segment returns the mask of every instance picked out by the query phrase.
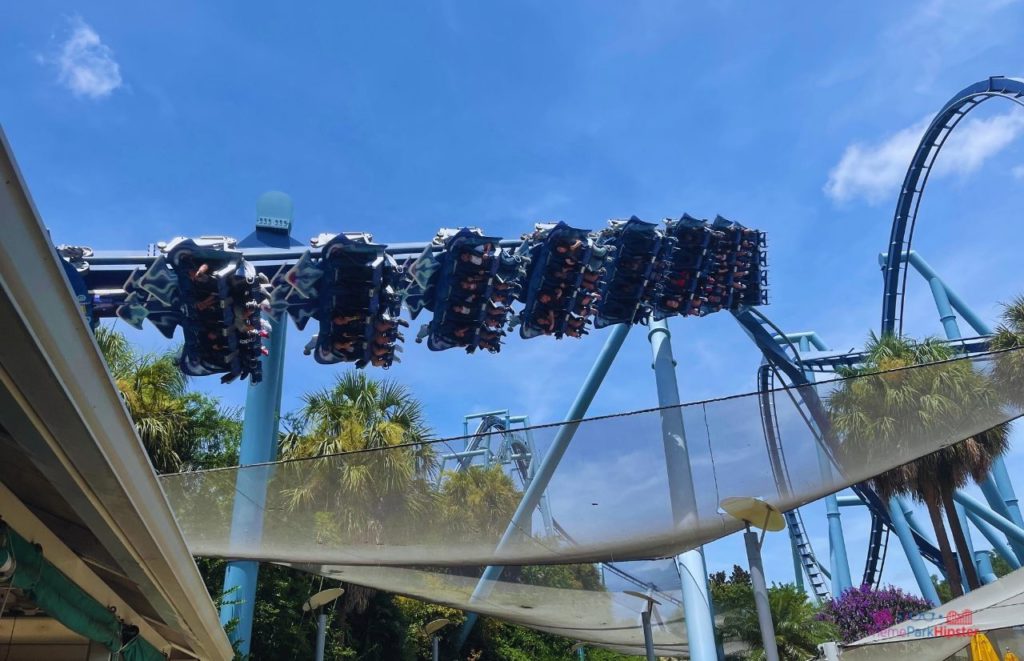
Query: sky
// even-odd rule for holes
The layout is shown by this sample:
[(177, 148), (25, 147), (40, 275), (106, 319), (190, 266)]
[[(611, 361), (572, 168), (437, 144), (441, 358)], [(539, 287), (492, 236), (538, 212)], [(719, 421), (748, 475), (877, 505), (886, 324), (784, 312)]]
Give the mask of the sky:
[[(493, 235), (515, 238), (538, 221), (563, 220), (576, 227), (601, 228), (608, 218), (727, 217), (768, 232), (771, 318), (788, 332), (816, 330), (832, 349), (858, 348), (879, 324), (882, 288), (876, 255), (884, 249), (905, 168), (930, 117), (958, 90), (987, 76), (1024, 74), (1019, 43), (1024, 7), (1014, 0), (823, 4), (633, 2), (385, 3), (280, 6), (264, 2), (230, 6), (187, 1), (162, 5), (97, 2), (86, 5), (43, 1), (0, 4), (0, 119), (53, 241), (102, 249), (139, 249), (174, 236), (247, 235), (253, 227), (255, 199), (267, 189), (289, 192), (295, 202), (294, 236), (302, 242), (322, 232), (369, 231), (380, 242), (427, 241), (441, 227), (480, 226)], [(920, 213), (913, 246), (982, 317), (995, 321), (1001, 304), (1022, 292), (1016, 236), (1022, 204), (1024, 110), (999, 99), (974, 110), (950, 138), (934, 170)], [(431, 352), (412, 342), (387, 376), (408, 385), (423, 402), (437, 435), (460, 433), (465, 413), (506, 408), (544, 423), (564, 415), (608, 331), (578, 341), (510, 340), (500, 355)], [(730, 316), (724, 314), (671, 322), (682, 401), (752, 391), (760, 355)], [(589, 412), (601, 414), (655, 406), (657, 401), (645, 328), (635, 328)], [(307, 332), (289, 332), (284, 409), (296, 409), (304, 392), (328, 386), (346, 367), (324, 367), (301, 355)], [(911, 278), (904, 329), (918, 337), (942, 332), (926, 285)], [(843, 512), (854, 575), (861, 571), (870, 519), (862, 511)], [(787, 539), (775, 534), (765, 543), (769, 580), (793, 580)], [(706, 547), (709, 570), (726, 569), (744, 558), (736, 536)], [(913, 589), (913, 579), (898, 545), (892, 545), (884, 580)], [(805, 507), (804, 517), (819, 553), (827, 548), (823, 507)], [(245, 384), (222, 386), (212, 379), (195, 384), (232, 405), (244, 402)], [(1012, 475), (1024, 474), (1024, 441), (1016, 438), (1008, 462)], [(133, 335), (146, 350), (168, 348), (155, 331)]]

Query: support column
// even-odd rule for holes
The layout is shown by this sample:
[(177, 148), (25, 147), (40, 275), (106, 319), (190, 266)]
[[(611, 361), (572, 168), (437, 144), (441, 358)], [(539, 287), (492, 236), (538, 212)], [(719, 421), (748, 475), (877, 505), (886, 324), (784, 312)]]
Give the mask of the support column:
[[(662, 432), (668, 477), (669, 493), (675, 525), (681, 527), (697, 523), (697, 507), (678, 391), (674, 360), (670, 340), (671, 336), (666, 320), (651, 321), (649, 335), (653, 356), (653, 363), (660, 407), (664, 407), (661, 412)], [(707, 582), (707, 574), (702, 547), (678, 555), (676, 561), (682, 584), (682, 596), (690, 657), (696, 661), (713, 661), (718, 658), (711, 604)]]
[[(321, 608), (317, 618), (318, 623), (315, 654), (315, 661), (323, 661), (325, 650), (326, 634), (327, 614)], [(437, 638), (435, 636), (434, 640), (436, 645)]]
[(1024, 530), (998, 514), (968, 495), (958, 491), (954, 493), (954, 500), (963, 505), (968, 511), (973, 513), (1006, 535), (1011, 544), (1024, 544)]
[(651, 619), (651, 612), (650, 608), (646, 608), (641, 615), (645, 641), (645, 658), (649, 661), (656, 661), (653, 639), (653, 633)]
[[(829, 565), (833, 598), (837, 598), (844, 592), (853, 586), (839, 507), (838, 496), (834, 493), (824, 497), (827, 516), (829, 544)], [(788, 334), (783, 338), (776, 338), (780, 342), (796, 340), (800, 352), (810, 351), (812, 346), (819, 351), (828, 351), (827, 347), (815, 332)], [(830, 460), (819, 444), (815, 444), (821, 479), (826, 483), (832, 483), (834, 477)], [(805, 369), (804, 374), (809, 384), (815, 383), (815, 373)]]
[(983, 584), (994, 583), (997, 579), (992, 564), (990, 555), (988, 551), (975, 551), (975, 561), (976, 565), (979, 569), (979, 578)]
[(904, 513), (904, 505), (899, 497), (893, 497), (889, 503), (889, 509), (891, 521), (907, 557), (909, 564), (917, 582), (923, 598), (933, 606), (937, 606), (941, 603), (922, 556), (914, 538)]
[[(834, 598), (838, 598), (845, 591), (853, 587), (837, 495), (831, 494), (825, 498), (826, 511), (828, 524), (830, 570), (832, 583), (832, 593)], [(825, 470), (831, 471), (827, 459), (819, 447), (817, 451), (819, 460)]]
[(1006, 538), (986, 522), (982, 520), (973, 513), (968, 511), (967, 516), (975, 526), (989, 542), (992, 546), (994, 551), (1015, 570), (1020, 568), (1021, 564), (1007, 543)]
[(798, 589), (802, 591), (806, 591), (804, 579), (804, 572), (802, 562), (797, 549), (795, 538), (791, 532), (790, 536), (791, 542), (791, 549), (793, 561), (795, 583)]
[[(579, 425), (579, 421), (583, 418), (631, 328), (631, 324), (620, 324), (613, 326), (604, 345), (565, 418), (566, 423), (560, 427), (529, 485), (526, 489), (508, 526), (495, 550), (495, 556), (499, 556), (524, 529), (528, 529), (534, 512), (547, 488)], [(470, 603), (486, 598), (503, 572), (504, 566), (492, 565), (485, 569), (470, 598)], [(461, 628), (457, 642), (457, 649), (461, 649), (477, 620), (477, 614), (470, 612)]]
[[(248, 384), (239, 461), (241, 466), (270, 462), (276, 458), (282, 388), (287, 315), (280, 320), (267, 318), (271, 326), (268, 353), (263, 359), (263, 380), (257, 384)], [(225, 602), (220, 611), (220, 619), (223, 626), (236, 619), (238, 623), (231, 634), (232, 641), (239, 644), (238, 650), (245, 657), (250, 649), (259, 563), (250, 560), (228, 562), (224, 583)], [(262, 534), (266, 486), (270, 468), (238, 470), (236, 490), (247, 497), (235, 498), (230, 541), (231, 548), (250, 549), (259, 542)]]
[(779, 661), (779, 657), (770, 607), (768, 592), (762, 562), (758, 534), (752, 530), (748, 524), (744, 535), (744, 539), (748, 560), (749, 570), (764, 652), (766, 661)]

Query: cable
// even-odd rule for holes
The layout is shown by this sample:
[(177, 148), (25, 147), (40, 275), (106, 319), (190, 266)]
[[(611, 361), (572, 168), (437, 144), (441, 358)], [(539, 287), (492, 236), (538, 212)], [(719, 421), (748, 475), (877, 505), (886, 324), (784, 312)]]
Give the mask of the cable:
[[(305, 457), (277, 460), (231, 467), (220, 467), (200, 470), (163, 474), (162, 479), (176, 476), (191, 475), (265, 466), (318, 460), (336, 457), (392, 450), (471, 439), (474, 434), (444, 437), (396, 444), (383, 448), (369, 448)], [(671, 409), (683, 409), (697, 406), (725, 402), (758, 395), (759, 391), (751, 391), (731, 395), (675, 405), (649, 408), (566, 421), (539, 424), (521, 428), (516, 431), (532, 431), (593, 422), (659, 412)], [(987, 360), (1000, 354), (1018, 351), (1024, 356), (1024, 350), (1019, 347), (995, 351), (986, 351), (970, 357), (956, 357), (946, 360), (918, 365), (910, 365), (890, 370), (877, 370), (847, 377), (838, 376), (832, 379), (815, 382), (814, 387), (836, 383), (847, 382), (880, 374), (895, 374), (905, 371), (963, 361)], [(793, 397), (793, 391), (798, 391), (802, 388), (784, 384), (771, 390), (772, 393), (785, 392), (788, 396)]]

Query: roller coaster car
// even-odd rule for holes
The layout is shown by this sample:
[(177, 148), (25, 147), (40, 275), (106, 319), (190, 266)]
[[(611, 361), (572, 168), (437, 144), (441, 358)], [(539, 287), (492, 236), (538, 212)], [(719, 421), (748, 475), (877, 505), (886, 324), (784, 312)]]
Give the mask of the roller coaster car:
[(764, 277), (760, 268), (764, 234), (718, 216), (711, 226), (685, 214), (679, 221), (666, 221), (666, 234), (675, 240), (659, 258), (656, 282), (647, 295), (654, 310), (653, 317), (657, 320), (680, 314), (702, 316), (724, 310), (736, 310), (741, 305), (760, 304), (765, 301), (763, 287)]
[(524, 272), (522, 258), (502, 249), (498, 244), (501, 239), (483, 235), (479, 229), (464, 228), (457, 230), (441, 230), (434, 242), (443, 246), (424, 290), (423, 305), (434, 313), (431, 321), (422, 327), (416, 341), (426, 339), (429, 350), (440, 351), (460, 347), (473, 354), (478, 348), (493, 352), (499, 352), (507, 323), (511, 300), (515, 297)]
[(149, 320), (167, 339), (172, 339), (176, 328), (184, 323), (184, 310), (179, 290), (177, 277), (164, 256), (159, 256), (147, 270), (137, 269), (132, 272), (122, 287), (126, 294), (124, 298), (119, 301), (101, 296), (94, 295), (94, 312), (100, 311), (102, 305), (107, 309), (114, 306), (116, 316), (141, 331), (144, 321)]
[[(268, 327), (261, 317), (260, 307), (266, 298), (263, 283), (252, 265), (246, 262), (240, 253), (214, 246), (215, 238), (200, 242), (179, 238), (166, 247), (166, 261), (174, 275), (183, 310), (184, 344), (179, 364), (184, 373), (195, 376), (223, 373), (222, 382), (248, 377), (255, 384), (261, 380), (262, 337), (266, 336)], [(159, 286), (163, 275), (159, 273), (152, 274), (150, 288), (166, 293), (166, 286)]]
[(608, 248), (593, 246), (588, 230), (577, 229), (560, 222), (556, 224), (537, 224), (534, 232), (524, 235), (519, 251), (530, 259), (526, 275), (528, 287), (518, 295), (525, 307), (519, 314), (520, 336), (525, 339), (546, 335), (579, 337), (586, 334), (597, 292), (604, 286), (602, 279), (604, 274), (603, 263)]
[(397, 360), (395, 353), (401, 350), (402, 335), (398, 329), (404, 322), (399, 320), (400, 300), (396, 292), (401, 271), (395, 260), (386, 254), (386, 246), (373, 243), (369, 234), (339, 234), (323, 243), (318, 266), (321, 274), (316, 286), (318, 309), (314, 314), (319, 323), (314, 359), (320, 363), (354, 362), (358, 368), (371, 365), (388, 368)]
[(679, 220), (665, 220), (665, 236), (655, 263), (654, 271), (644, 295), (644, 303), (651, 311), (651, 316), (656, 320), (678, 315), (695, 315), (700, 313), (704, 304), (702, 277), (706, 269), (708, 258), (708, 250), (714, 238), (714, 233), (705, 221), (684, 214)]
[(597, 234), (594, 247), (605, 249), (607, 256), (603, 264), (606, 271), (604, 286), (599, 290), (600, 296), (596, 298), (595, 329), (619, 323), (635, 323), (647, 317), (650, 311), (643, 298), (654, 269), (654, 263), (659, 253), (663, 239), (656, 224), (642, 221), (634, 216), (627, 220), (610, 220), (610, 226)]

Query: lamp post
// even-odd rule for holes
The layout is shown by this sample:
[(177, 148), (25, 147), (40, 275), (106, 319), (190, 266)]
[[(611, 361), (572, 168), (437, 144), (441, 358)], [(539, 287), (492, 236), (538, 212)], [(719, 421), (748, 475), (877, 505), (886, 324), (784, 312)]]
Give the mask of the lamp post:
[[(765, 579), (761, 555), (761, 549), (766, 531), (782, 531), (786, 525), (781, 512), (770, 504), (759, 498), (743, 497), (732, 497), (721, 500), (720, 507), (726, 513), (744, 522), (745, 528), (744, 539), (755, 602), (766, 661), (779, 661), (778, 652)], [(751, 530), (751, 526), (761, 529), (762, 533), (759, 540), (757, 533)]]
[(641, 614), (645, 643), (646, 657), (647, 661), (656, 661), (654, 649), (653, 633), (651, 619), (652, 610), (655, 605), (660, 605), (660, 602), (649, 595), (638, 591), (624, 591), (625, 594), (642, 599), (646, 602), (645, 607)]
[(424, 627), (424, 631), (431, 639), (432, 657), (433, 661), (439, 661), (439, 645), (440, 639), (437, 634), (442, 629), (450, 624), (449, 620), (445, 618), (440, 618), (430, 622)]
[(302, 606), (303, 612), (317, 611), (317, 634), (315, 656), (315, 661), (323, 661), (325, 649), (326, 627), (327, 615), (323, 608), (338, 599), (344, 592), (344, 588), (331, 588), (317, 593), (311, 596)]

